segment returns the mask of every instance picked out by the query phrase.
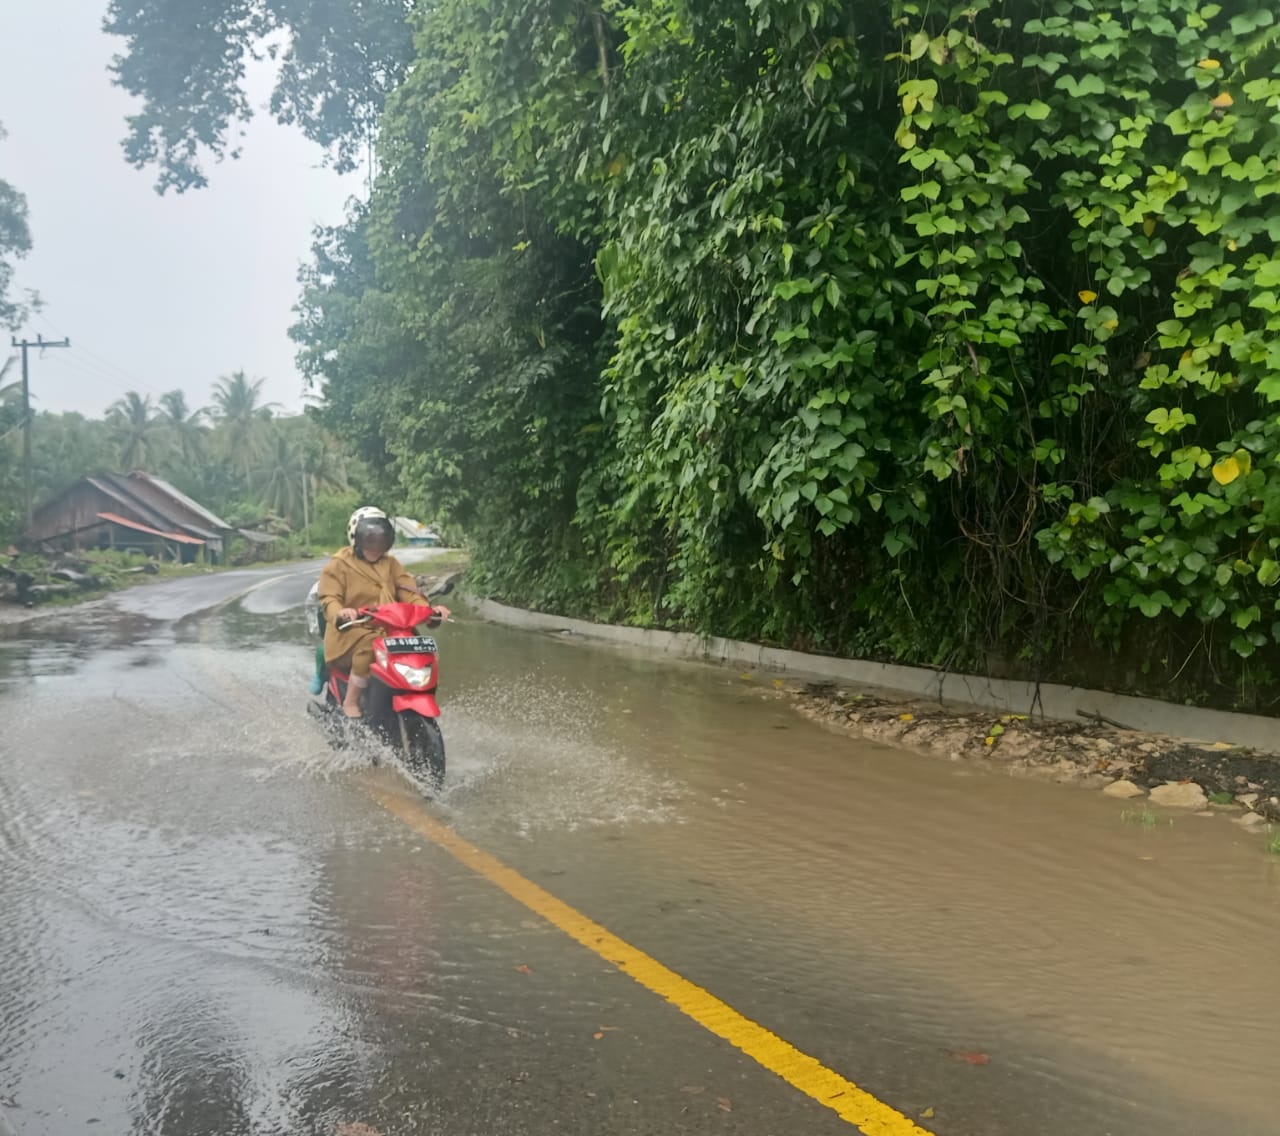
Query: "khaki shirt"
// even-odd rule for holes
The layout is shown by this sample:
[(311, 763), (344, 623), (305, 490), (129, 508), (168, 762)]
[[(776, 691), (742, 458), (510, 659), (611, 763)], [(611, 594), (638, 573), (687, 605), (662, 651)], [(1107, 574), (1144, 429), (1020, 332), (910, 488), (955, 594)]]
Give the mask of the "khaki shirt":
[(324, 648), (326, 660), (339, 659), (373, 633), (368, 623), (340, 632), (336, 626), (338, 613), (344, 608), (358, 608), (398, 602), (408, 593), (417, 596), (421, 592), (416, 582), (395, 557), (386, 555), (375, 563), (370, 563), (356, 556), (352, 548), (343, 548), (335, 554), (321, 572), (318, 591), (318, 599), (326, 621)]

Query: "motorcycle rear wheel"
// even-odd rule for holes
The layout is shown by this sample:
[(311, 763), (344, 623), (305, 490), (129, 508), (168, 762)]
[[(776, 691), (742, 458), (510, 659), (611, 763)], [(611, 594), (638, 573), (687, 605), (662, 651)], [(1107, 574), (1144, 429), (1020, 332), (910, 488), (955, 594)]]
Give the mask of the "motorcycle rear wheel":
[(399, 748), (407, 769), (411, 776), (434, 792), (438, 792), (443, 786), (446, 767), (445, 748), (441, 730), (437, 721), (415, 714), (403, 713), (397, 715), (399, 730)]

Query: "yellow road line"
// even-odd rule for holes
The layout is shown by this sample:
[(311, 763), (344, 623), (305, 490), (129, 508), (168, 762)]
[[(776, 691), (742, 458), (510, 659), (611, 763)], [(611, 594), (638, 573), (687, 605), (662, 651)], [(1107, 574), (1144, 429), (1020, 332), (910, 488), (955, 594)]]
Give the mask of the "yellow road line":
[(419, 803), (385, 791), (374, 790), (374, 797), (382, 807), (500, 889), (659, 996), (671, 1003), (685, 1014), (869, 1136), (932, 1136), (929, 1132), (883, 1102), (628, 943), (480, 849), (422, 811)]

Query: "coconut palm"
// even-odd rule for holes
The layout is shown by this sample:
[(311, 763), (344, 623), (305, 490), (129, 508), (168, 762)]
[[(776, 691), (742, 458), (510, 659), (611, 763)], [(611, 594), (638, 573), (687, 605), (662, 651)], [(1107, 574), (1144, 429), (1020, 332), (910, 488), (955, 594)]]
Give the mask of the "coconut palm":
[(263, 441), (263, 424), (271, 419), (277, 404), (259, 402), (264, 379), (250, 380), (242, 370), (219, 379), (213, 390), (213, 404), (209, 412), (217, 424), (220, 443), (224, 451), (243, 472), (248, 474), (260, 452)]
[(250, 483), (254, 494), (264, 507), (293, 523), (305, 519), (303, 506), (304, 478), (302, 454), (293, 436), (294, 431), (282, 421), (276, 421), (265, 438), (258, 461), (251, 472)]
[(108, 408), (107, 419), (119, 451), (121, 470), (141, 469), (153, 472), (159, 458), (163, 456), (166, 446), (163, 421), (154, 414), (150, 396), (141, 396), (135, 391), (130, 391)]
[(206, 429), (203, 421), (206, 411), (202, 408), (190, 410), (183, 391), (174, 389), (160, 396), (158, 416), (171, 443), (174, 454), (188, 470), (202, 463)]
[(15, 361), (15, 357), (9, 357), (0, 367), (0, 442), (15, 432), (23, 425), (22, 404), (22, 385), (20, 380), (5, 384), (4, 379)]
[(5, 385), (3, 381), (16, 360), (16, 356), (11, 356), (0, 365), (0, 405), (6, 405), (21, 400), (21, 383), (19, 379)]

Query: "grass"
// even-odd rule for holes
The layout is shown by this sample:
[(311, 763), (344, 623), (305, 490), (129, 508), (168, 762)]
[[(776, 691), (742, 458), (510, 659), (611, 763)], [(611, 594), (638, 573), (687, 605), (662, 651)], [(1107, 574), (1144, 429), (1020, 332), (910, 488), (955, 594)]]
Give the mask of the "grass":
[(471, 556), (469, 551), (462, 549), (453, 549), (428, 558), (416, 559), (405, 566), (411, 571), (420, 575), (429, 575), (442, 574), (464, 568), (470, 564)]
[[(1144, 806), (1141, 810), (1133, 810), (1127, 809), (1121, 812), (1121, 822), (1139, 824), (1145, 827), (1155, 827), (1162, 823), (1162, 818), (1157, 815)], [(1169, 826), (1173, 826), (1173, 817), (1163, 819)]]
[(1267, 852), (1272, 855), (1280, 856), (1280, 833), (1277, 833), (1274, 828), (1270, 830), (1268, 841), (1265, 847)]

